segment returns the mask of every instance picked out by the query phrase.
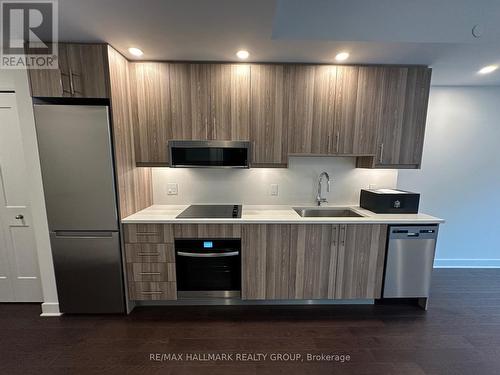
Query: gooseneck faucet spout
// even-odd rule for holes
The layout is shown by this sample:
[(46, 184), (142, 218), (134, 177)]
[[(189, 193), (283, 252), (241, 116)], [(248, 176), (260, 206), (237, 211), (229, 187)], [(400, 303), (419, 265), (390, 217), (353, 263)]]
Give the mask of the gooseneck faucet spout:
[(327, 172), (323, 172), (319, 175), (318, 180), (318, 188), (316, 200), (318, 206), (321, 206), (322, 203), (328, 203), (326, 197), (322, 197), (322, 181), (324, 176), (326, 178), (327, 186), (327, 192), (330, 192), (330, 178)]

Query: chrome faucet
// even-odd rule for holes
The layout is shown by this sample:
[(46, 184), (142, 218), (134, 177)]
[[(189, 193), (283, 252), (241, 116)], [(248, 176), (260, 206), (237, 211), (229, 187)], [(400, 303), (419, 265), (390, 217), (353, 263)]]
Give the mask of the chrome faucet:
[(328, 203), (327, 199), (322, 197), (322, 183), (323, 177), (326, 177), (327, 185), (327, 192), (330, 192), (330, 178), (327, 172), (323, 172), (319, 175), (318, 180), (318, 188), (316, 200), (318, 206), (321, 206), (322, 203)]

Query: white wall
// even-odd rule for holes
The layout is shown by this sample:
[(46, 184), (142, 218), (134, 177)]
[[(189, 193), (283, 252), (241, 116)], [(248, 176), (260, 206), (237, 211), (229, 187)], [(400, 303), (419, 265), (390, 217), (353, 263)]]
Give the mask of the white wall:
[(484, 266), (500, 266), (500, 87), (432, 87), (424, 147), (424, 156), (421, 170), (399, 172), (398, 184), (400, 188), (421, 192), (421, 211), (443, 218), (447, 221), (440, 229), (435, 266), (479, 267)]
[[(327, 196), (330, 204), (358, 204), (360, 188), (366, 188), (371, 184), (381, 187), (396, 187), (397, 172), (393, 170), (379, 170), (355, 169), (355, 159), (346, 157), (290, 157), (289, 169), (279, 169), (271, 168), (242, 170), (238, 169), (215, 169), (153, 168), (153, 204), (231, 203), (253, 204), (260, 205), (287, 204), (313, 204), (316, 196), (318, 175), (323, 171), (327, 171), (333, 179), (330, 192)], [(167, 183), (178, 183), (179, 192), (178, 196), (167, 196)], [(270, 184), (279, 184), (279, 196), (270, 196)]]
[(42, 182), (33, 112), (32, 103), (29, 91), (29, 86), (26, 71), (22, 70), (4, 70), (0, 69), (0, 90), (11, 90), (16, 92), (17, 105), (23, 143), (29, 186), (30, 201), (39, 263), (43, 294), (42, 315), (59, 315), (58, 299), (49, 236)]

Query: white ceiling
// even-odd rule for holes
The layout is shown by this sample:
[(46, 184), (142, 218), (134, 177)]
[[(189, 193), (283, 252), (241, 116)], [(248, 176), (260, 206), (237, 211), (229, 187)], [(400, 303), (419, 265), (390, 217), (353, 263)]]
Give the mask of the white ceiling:
[[(195, 60), (236, 61), (235, 52), (243, 48), (251, 51), (250, 61), (315, 62), (334, 62), (333, 58), (338, 51), (345, 50), (350, 51), (349, 63), (425, 64), (433, 67), (433, 85), (500, 85), (500, 70), (488, 75), (478, 75), (476, 71), (483, 66), (500, 62), (500, 0), (306, 0), (143, 0), (59, 0), (60, 41), (101, 41), (109, 43), (125, 55), (132, 58), (127, 51), (129, 46), (142, 48), (145, 60)], [(472, 27), (477, 24), (481, 25), (482, 37), (478, 39), (472, 36)]]

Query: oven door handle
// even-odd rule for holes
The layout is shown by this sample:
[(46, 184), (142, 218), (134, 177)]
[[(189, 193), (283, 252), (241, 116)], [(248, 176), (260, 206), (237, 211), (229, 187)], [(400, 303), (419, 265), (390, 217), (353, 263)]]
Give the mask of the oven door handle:
[(205, 257), (210, 258), (219, 257), (223, 257), (238, 256), (240, 251), (236, 251), (224, 253), (191, 253), (187, 252), (177, 251), (177, 255), (181, 256), (190, 257)]

